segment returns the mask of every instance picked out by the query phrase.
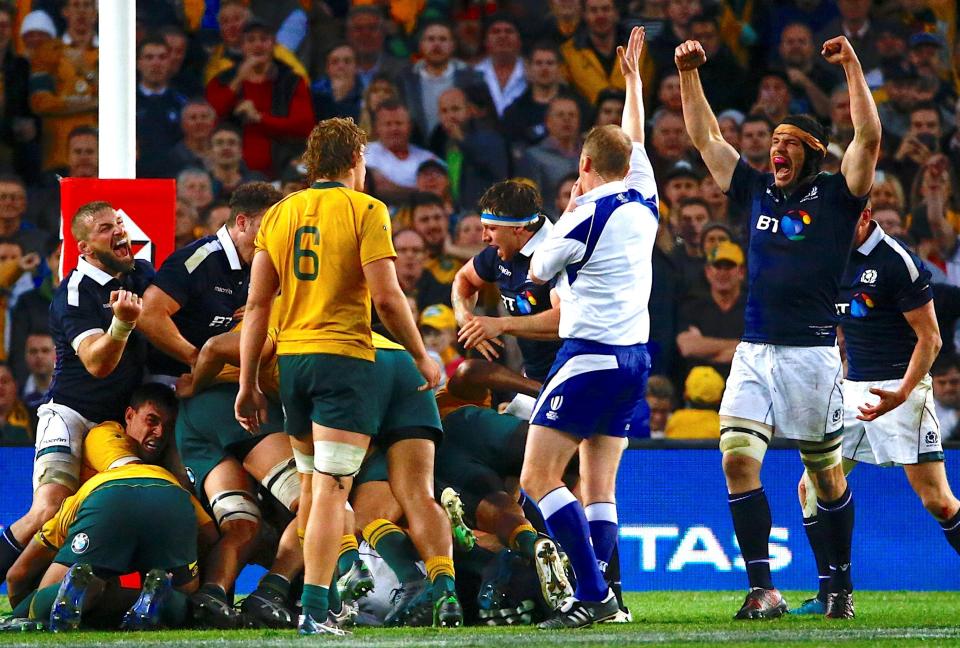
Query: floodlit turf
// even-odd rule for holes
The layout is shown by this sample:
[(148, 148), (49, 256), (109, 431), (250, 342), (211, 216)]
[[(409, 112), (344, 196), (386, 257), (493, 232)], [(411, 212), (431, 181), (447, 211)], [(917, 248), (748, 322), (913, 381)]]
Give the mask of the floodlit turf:
[[(358, 629), (351, 638), (298, 638), (293, 631), (171, 631), (137, 634), (89, 632), (56, 635), (46, 633), (0, 634), (0, 645), (133, 646), (155, 645), (200, 646), (302, 646), (322, 642), (345, 647), (414, 646), (524, 646), (569, 646), (664, 644), (735, 646), (764, 644), (771, 647), (784, 645), (903, 646), (911, 645), (960, 646), (960, 593), (914, 592), (857, 592), (856, 599), (858, 618), (851, 622), (840, 622), (808, 617), (788, 617), (778, 621), (733, 622), (730, 618), (742, 601), (742, 592), (651, 592), (630, 594), (627, 599), (634, 616), (633, 624), (605, 625), (582, 631), (544, 632), (531, 628), (468, 628), (455, 630), (411, 629)], [(799, 593), (787, 593), (788, 602), (799, 604), (804, 596)], [(0, 609), (7, 612), (6, 600), (0, 600)]]

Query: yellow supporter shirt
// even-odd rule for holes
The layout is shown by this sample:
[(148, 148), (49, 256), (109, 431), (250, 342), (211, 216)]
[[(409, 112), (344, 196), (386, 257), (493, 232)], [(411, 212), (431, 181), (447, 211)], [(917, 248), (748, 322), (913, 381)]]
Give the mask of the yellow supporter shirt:
[(363, 265), (382, 259), (396, 257), (392, 241), (389, 213), (384, 203), (363, 193), (351, 190), (338, 183), (315, 183), (311, 188), (291, 194), (268, 210), (263, 217), (255, 245), (257, 250), (268, 254), (279, 276), (280, 292), (274, 304), (279, 320), (278, 355), (328, 353), (373, 361), (375, 357), (371, 336), (371, 300), (363, 272)]
[(718, 439), (720, 434), (720, 420), (717, 411), (713, 410), (687, 408), (675, 411), (669, 418), (665, 431), (665, 437), (669, 439)]
[[(65, 542), (70, 526), (74, 521), (85, 499), (98, 488), (109, 488), (116, 480), (143, 478), (159, 479), (170, 483), (171, 487), (180, 488), (177, 478), (161, 466), (141, 463), (135, 452), (136, 442), (126, 435), (119, 423), (107, 422), (92, 429), (85, 438), (83, 450), (84, 471), (94, 470), (76, 493), (65, 500), (53, 518), (46, 522), (36, 536), (37, 540), (53, 550), (59, 549)], [(196, 499), (191, 496), (199, 527), (213, 522)]]

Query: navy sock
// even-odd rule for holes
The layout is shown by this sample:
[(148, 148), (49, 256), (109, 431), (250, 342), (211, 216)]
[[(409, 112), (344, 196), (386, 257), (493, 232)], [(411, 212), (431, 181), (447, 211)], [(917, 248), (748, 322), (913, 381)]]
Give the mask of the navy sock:
[(580, 600), (595, 602), (603, 600), (606, 596), (608, 587), (598, 566), (596, 555), (591, 544), (589, 526), (582, 507), (579, 502), (566, 487), (559, 487), (546, 495), (538, 503), (551, 536), (560, 543), (571, 562), (577, 581), (576, 597)]
[(616, 504), (609, 502), (596, 502), (586, 506), (584, 512), (589, 524), (590, 536), (601, 573), (607, 578), (608, 567), (618, 540), (618, 524)]
[(5, 582), (7, 572), (16, 561), (22, 552), (23, 548), (14, 536), (8, 525), (0, 535), (0, 583)]
[(728, 501), (733, 520), (734, 529), (746, 567), (750, 588), (772, 589), (773, 587), (769, 564), (769, 537), (772, 524), (769, 506), (763, 487), (751, 491), (728, 494)]
[(803, 518), (804, 528), (816, 562), (819, 582), (817, 598), (826, 603), (831, 573), (827, 539), (824, 536), (822, 527), (817, 516)]
[(939, 522), (949, 543), (958, 554), (960, 554), (960, 508), (949, 520)]
[(830, 592), (837, 592), (841, 590), (852, 591), (851, 556), (852, 537), (854, 522), (854, 503), (849, 487), (837, 500), (826, 502), (818, 498), (818, 517), (823, 525), (823, 533), (828, 545), (832, 575), (830, 583)]

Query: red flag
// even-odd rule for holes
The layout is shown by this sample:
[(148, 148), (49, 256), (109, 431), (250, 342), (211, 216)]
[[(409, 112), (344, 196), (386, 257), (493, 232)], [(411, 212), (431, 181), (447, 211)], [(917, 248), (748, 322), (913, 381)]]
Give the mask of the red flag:
[(66, 276), (76, 265), (79, 255), (76, 242), (73, 238), (70, 227), (73, 215), (82, 205), (95, 201), (107, 201), (124, 217), (125, 226), (136, 258), (149, 260), (157, 268), (174, 249), (176, 196), (175, 181), (171, 179), (115, 179), (65, 178), (60, 182), (63, 247), (61, 255), (61, 276)]

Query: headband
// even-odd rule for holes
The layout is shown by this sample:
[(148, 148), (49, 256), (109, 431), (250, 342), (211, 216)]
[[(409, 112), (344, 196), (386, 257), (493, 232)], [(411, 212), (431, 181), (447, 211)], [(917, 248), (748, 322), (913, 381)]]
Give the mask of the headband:
[(823, 143), (808, 132), (797, 126), (790, 124), (780, 124), (775, 129), (773, 135), (780, 134), (796, 137), (811, 148), (821, 153), (821, 155), (825, 155), (827, 150)]
[(541, 216), (539, 212), (526, 216), (515, 216), (503, 214), (496, 214), (484, 211), (481, 215), (481, 223), (486, 225), (503, 226), (509, 226), (522, 227), (537, 222)]

